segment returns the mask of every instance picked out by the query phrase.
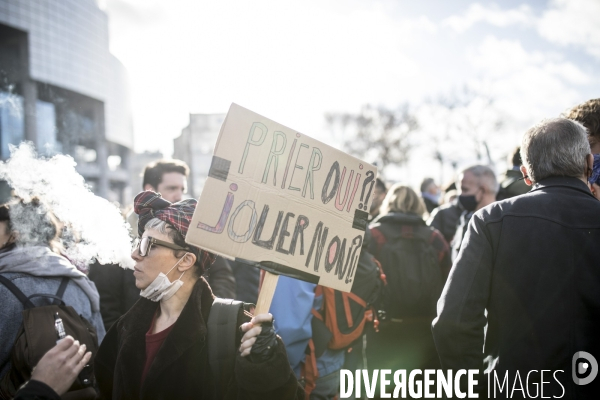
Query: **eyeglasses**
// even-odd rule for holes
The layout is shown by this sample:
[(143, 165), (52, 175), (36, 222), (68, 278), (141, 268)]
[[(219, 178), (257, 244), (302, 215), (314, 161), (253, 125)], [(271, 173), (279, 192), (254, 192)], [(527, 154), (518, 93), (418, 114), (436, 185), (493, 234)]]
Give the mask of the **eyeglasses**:
[(147, 237), (138, 238), (134, 240), (133, 247), (133, 251), (138, 250), (141, 257), (147, 256), (150, 250), (152, 245), (156, 245), (176, 250), (189, 250), (188, 248), (182, 247), (170, 242), (168, 242), (156, 239), (149, 236), (145, 236)]

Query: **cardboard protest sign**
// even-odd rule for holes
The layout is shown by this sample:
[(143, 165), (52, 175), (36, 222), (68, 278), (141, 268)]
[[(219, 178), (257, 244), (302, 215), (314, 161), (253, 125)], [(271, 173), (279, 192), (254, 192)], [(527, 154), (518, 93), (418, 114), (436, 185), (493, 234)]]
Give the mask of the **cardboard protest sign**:
[(350, 291), (359, 258), (377, 169), (371, 165), (233, 103), (220, 130), (207, 180), (186, 237), (187, 242), (223, 256), (261, 264), (266, 269), (343, 291)]

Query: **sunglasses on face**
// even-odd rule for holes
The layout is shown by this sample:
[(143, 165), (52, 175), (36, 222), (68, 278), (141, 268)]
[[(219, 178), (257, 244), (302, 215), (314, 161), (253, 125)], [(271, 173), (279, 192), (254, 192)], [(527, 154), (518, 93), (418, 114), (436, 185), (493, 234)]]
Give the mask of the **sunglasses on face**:
[(183, 250), (187, 251), (188, 249), (177, 245), (173, 243), (160, 240), (153, 238), (149, 236), (145, 236), (147, 237), (138, 238), (134, 241), (133, 246), (133, 250), (138, 250), (141, 257), (146, 257), (151, 249), (152, 245), (156, 245), (176, 250)]

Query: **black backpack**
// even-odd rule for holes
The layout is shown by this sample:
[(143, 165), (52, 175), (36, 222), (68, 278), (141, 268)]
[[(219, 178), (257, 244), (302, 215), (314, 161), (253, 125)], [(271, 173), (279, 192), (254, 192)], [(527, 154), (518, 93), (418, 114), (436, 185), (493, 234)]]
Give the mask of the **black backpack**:
[(374, 228), (380, 231), (385, 239), (383, 240), (381, 235), (373, 235), (378, 239), (376, 255), (381, 264), (387, 280), (387, 284), (384, 288), (381, 301), (378, 305), (380, 310), (384, 310), (387, 318), (402, 319), (406, 318), (435, 316), (437, 301), (441, 294), (444, 284), (444, 279), (440, 264), (435, 250), (430, 243), (432, 239), (432, 230), (425, 226), (415, 226), (410, 230), (403, 231), (398, 225), (390, 224), (382, 224)]
[(214, 380), (218, 398), (222, 398), (225, 394), (228, 386), (234, 374), (235, 361), (239, 344), (236, 337), (239, 332), (238, 320), (240, 313), (249, 312), (253, 304), (230, 299), (225, 299), (216, 297), (213, 301), (207, 323), (207, 336), (209, 359), (209, 366)]
[[(63, 323), (65, 333), (86, 346), (88, 351), (92, 351), (92, 358), (89, 364), (80, 373), (78, 378), (73, 384), (67, 393), (62, 396), (63, 399), (93, 399), (97, 396), (94, 387), (94, 377), (92, 369), (93, 359), (98, 349), (97, 334), (94, 327), (82, 316), (77, 313), (71, 306), (65, 305), (62, 298), (70, 279), (64, 276), (56, 294), (34, 294), (28, 297), (10, 280), (0, 274), (0, 282), (14, 294), (24, 306), (23, 315), (23, 321), (11, 352), (11, 368), (5, 375), (0, 383), (0, 399), (12, 399), (21, 385), (30, 379), (32, 370), (47, 351), (54, 347), (58, 338), (55, 328), (55, 316), (57, 312)], [(53, 304), (37, 306), (30, 300), (37, 297), (41, 297), (53, 299)]]

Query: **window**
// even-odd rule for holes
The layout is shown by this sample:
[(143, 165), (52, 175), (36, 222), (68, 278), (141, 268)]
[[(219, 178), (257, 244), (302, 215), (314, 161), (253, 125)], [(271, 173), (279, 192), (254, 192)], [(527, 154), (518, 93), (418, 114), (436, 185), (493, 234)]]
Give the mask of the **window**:
[(9, 144), (18, 145), (24, 140), (24, 128), (23, 99), (21, 96), (14, 94), (0, 91), (0, 150), (2, 159), (7, 159), (10, 155)]
[(56, 137), (56, 113), (54, 104), (45, 101), (37, 100), (36, 103), (36, 113), (37, 149), (40, 154), (48, 156), (54, 155), (58, 151)]

